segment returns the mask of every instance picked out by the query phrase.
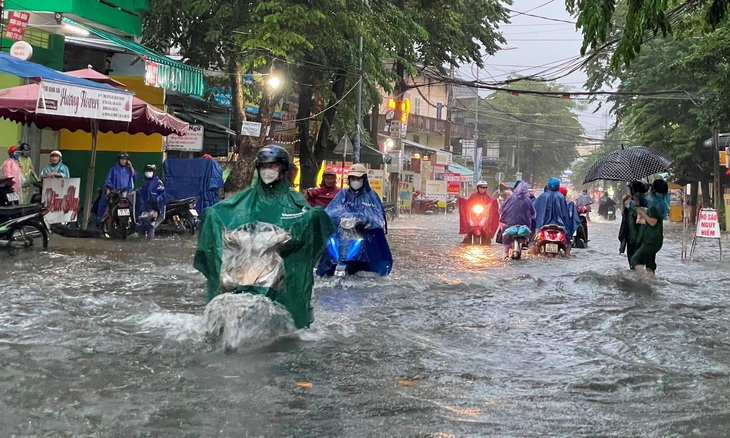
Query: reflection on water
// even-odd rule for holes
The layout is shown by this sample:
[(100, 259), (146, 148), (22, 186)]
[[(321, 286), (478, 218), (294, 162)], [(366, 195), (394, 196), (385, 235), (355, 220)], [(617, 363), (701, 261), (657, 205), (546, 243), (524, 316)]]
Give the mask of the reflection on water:
[[(391, 277), (331, 279), (316, 282), (313, 328), (293, 333), (276, 307), (258, 297), (238, 297), (249, 313), (226, 314), (227, 307), (209, 307), (206, 321), (204, 279), (190, 266), (196, 242), (180, 237), (149, 242), (137, 238), (124, 243), (53, 238), (48, 252), (20, 252), (16, 257), (4, 256), (0, 280), (0, 425), (3, 436), (179, 436), (183, 437), (294, 436), (650, 436), (724, 436), (730, 416), (730, 346), (727, 290), (730, 282), (715, 246), (702, 246), (695, 264), (680, 263), (680, 236), (675, 226), (666, 225), (668, 240), (659, 256), (657, 277), (652, 280), (629, 273), (625, 257), (617, 254), (617, 223), (591, 222), (591, 248), (573, 251), (571, 258), (550, 260), (529, 256), (520, 261), (502, 260), (502, 246), (462, 246), (455, 215), (402, 218), (392, 225), (389, 237), (396, 260)], [(205, 320), (209, 328), (219, 323), (231, 327), (229, 344), (243, 343), (236, 353), (226, 355), (223, 348), (205, 342)]]

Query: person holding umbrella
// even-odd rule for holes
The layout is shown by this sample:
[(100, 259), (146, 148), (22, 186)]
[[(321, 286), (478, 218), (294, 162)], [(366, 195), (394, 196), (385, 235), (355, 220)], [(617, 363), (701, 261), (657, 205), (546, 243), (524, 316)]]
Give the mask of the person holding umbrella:
[(633, 181), (628, 185), (630, 193), (623, 196), (622, 201), (622, 221), (619, 233), (619, 239), (621, 243), (620, 253), (626, 252), (631, 267), (631, 260), (639, 245), (639, 235), (641, 224), (637, 211), (637, 207), (646, 207), (647, 203), (645, 196), (647, 189), (644, 183), (640, 181)]
[(637, 214), (645, 224), (641, 226), (638, 237), (639, 246), (630, 258), (630, 265), (632, 269), (642, 270), (652, 274), (656, 271), (657, 267), (656, 260), (656, 255), (662, 247), (663, 243), (663, 222), (669, 212), (670, 201), (668, 193), (668, 184), (663, 179), (658, 179), (653, 182), (649, 199), (646, 207), (637, 206), (636, 210)]

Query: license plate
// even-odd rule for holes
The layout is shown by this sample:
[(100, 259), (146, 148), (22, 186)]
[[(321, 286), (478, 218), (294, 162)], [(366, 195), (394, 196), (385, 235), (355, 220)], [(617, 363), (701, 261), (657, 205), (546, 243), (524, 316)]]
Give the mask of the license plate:
[(128, 209), (118, 209), (117, 211), (117, 215), (120, 216), (130, 216), (130, 210)]
[(545, 244), (545, 251), (548, 253), (558, 254), (559, 248), (557, 244), (549, 243), (547, 244)]
[(191, 209), (189, 210), (192, 216), (197, 217), (198, 217), (198, 213), (197, 210), (193, 209)]
[(15, 201), (20, 201), (20, 198), (18, 194), (16, 193), (8, 193), (7, 196), (8, 201), (12, 202)]

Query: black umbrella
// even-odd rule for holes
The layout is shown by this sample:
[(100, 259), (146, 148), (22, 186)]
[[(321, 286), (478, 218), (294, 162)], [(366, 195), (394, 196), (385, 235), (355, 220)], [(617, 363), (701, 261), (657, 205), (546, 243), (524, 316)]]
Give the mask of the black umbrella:
[(599, 180), (625, 181), (628, 182), (641, 179), (657, 173), (667, 172), (672, 164), (672, 160), (660, 152), (650, 148), (639, 146), (635, 146), (624, 149), (611, 152), (596, 161), (586, 174), (583, 184)]

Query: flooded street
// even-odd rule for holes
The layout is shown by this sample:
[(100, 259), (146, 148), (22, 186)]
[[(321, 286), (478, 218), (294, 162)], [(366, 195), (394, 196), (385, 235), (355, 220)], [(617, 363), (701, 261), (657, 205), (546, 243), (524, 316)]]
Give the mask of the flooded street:
[(0, 255), (0, 419), (1, 436), (95, 437), (390, 436), (724, 436), (730, 419), (730, 278), (711, 242), (701, 242), (694, 264), (680, 262), (681, 240), (679, 226), (667, 224), (665, 244), (659, 255), (657, 277), (651, 283), (630, 273), (625, 257), (618, 254), (617, 223), (590, 222), (591, 248), (575, 251), (569, 260), (530, 257), (521, 261), (503, 260), (501, 244), (485, 248), (461, 246), (456, 215), (404, 218), (393, 225), (389, 237), (396, 262), (391, 277), (318, 281), (315, 287), (315, 321), (312, 328), (228, 355), (200, 337), (205, 300), (204, 279), (191, 265), (196, 241), (180, 237), (162, 238), (150, 244), (137, 238), (125, 243), (52, 237), (48, 252), (31, 251)]

